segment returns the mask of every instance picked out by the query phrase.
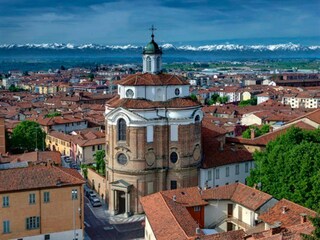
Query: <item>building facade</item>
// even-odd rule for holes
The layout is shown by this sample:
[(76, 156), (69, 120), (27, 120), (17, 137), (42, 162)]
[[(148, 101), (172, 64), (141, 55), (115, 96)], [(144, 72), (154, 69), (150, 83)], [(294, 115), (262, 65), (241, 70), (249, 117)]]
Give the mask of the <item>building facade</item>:
[(17, 239), (38, 240), (49, 239), (53, 240), (68, 239), (83, 239), (84, 219), (84, 205), (83, 188), (84, 180), (74, 169), (66, 169), (49, 166), (35, 166), (31, 167), (1, 170), (0, 175), (1, 184), (0, 199), (2, 205), (0, 209), (0, 220), (2, 228), (0, 232), (0, 239)]
[(203, 116), (199, 103), (189, 99), (189, 84), (178, 76), (161, 73), (161, 57), (162, 51), (154, 41), (154, 37), (152, 33), (152, 40), (145, 48), (143, 52), (143, 59), (144, 73), (131, 75), (121, 80), (118, 84), (118, 96), (107, 102), (105, 114), (106, 122), (106, 172), (109, 209), (112, 214), (123, 214), (141, 213), (143, 210), (139, 200), (143, 196), (167, 189), (173, 189), (198, 185), (198, 167), (200, 163), (202, 154), (201, 139), (201, 123)]

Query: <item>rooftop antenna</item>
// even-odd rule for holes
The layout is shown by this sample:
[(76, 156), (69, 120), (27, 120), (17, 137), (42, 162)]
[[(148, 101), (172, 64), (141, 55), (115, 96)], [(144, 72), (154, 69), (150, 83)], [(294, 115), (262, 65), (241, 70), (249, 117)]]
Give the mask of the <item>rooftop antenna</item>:
[(152, 38), (152, 42), (154, 39), (154, 31), (157, 30), (154, 26), (153, 24), (151, 28), (148, 29), (151, 30), (152, 34), (151, 36)]

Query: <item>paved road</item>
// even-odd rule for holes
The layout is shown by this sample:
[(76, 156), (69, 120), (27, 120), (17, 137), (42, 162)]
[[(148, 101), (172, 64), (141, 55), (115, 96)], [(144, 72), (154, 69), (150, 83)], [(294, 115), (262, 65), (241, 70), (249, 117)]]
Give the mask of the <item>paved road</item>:
[[(91, 240), (113, 240), (113, 239), (117, 240), (134, 239), (143, 238), (144, 234), (143, 228), (134, 231), (122, 232), (118, 232), (114, 226), (109, 224), (107, 215), (105, 212), (104, 207), (95, 207), (93, 208), (87, 198), (85, 196), (85, 231)], [(134, 224), (140, 224), (139, 222)]]

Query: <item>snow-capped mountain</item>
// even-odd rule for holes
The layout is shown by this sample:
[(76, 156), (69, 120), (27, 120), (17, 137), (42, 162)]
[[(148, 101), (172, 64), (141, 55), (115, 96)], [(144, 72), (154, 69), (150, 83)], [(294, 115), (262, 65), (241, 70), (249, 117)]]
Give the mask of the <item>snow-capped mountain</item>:
[[(228, 43), (224, 44), (217, 44), (197, 46), (187, 45), (176, 46), (170, 43), (162, 44), (161, 47), (166, 50), (181, 51), (195, 51), (199, 52), (204, 51), (204, 52), (219, 51), (279, 51), (311, 51), (320, 50), (320, 45), (310, 46), (303, 46), (299, 44), (290, 43), (267, 45), (248, 45), (232, 44)], [(87, 49), (98, 50), (134, 50), (141, 49), (144, 47), (130, 44), (126, 45), (110, 45), (88, 44), (83, 44), (77, 45), (69, 43), (44, 43), (42, 44), (6, 44), (0, 45), (0, 49), (54, 49), (59, 50), (63, 49), (76, 50), (83, 50)]]

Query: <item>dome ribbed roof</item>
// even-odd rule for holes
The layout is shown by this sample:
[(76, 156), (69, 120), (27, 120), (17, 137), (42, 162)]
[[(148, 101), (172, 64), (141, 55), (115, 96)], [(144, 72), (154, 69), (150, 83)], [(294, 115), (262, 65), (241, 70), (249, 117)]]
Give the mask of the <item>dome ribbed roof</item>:
[(152, 38), (151, 42), (149, 42), (143, 50), (143, 54), (162, 54), (162, 52), (161, 47), (160, 49), (158, 45), (154, 40), (154, 36), (152, 33)]

